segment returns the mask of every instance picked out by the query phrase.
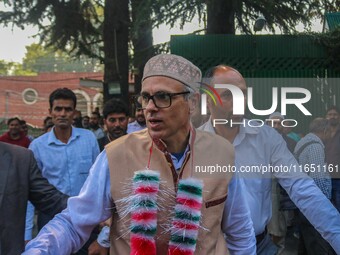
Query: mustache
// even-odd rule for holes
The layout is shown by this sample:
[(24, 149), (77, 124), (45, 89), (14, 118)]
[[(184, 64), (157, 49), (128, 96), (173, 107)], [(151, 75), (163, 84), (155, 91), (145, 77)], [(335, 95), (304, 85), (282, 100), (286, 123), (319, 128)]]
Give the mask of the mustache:
[[(111, 138), (115, 139), (120, 137), (126, 134), (127, 129), (124, 129), (120, 127), (116, 127), (116, 128), (109, 130), (109, 134), (111, 137)], [(119, 131), (119, 133), (116, 132)]]
[(120, 131), (124, 132), (125, 130), (123, 128), (119, 127), (116, 127), (111, 130), (113, 131)]

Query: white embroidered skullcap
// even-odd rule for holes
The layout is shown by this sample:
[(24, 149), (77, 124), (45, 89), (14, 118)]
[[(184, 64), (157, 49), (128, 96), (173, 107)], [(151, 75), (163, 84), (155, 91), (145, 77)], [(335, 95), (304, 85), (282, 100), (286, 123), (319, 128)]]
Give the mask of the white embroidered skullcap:
[(180, 56), (172, 54), (160, 54), (151, 58), (145, 65), (144, 70), (142, 81), (143, 81), (149, 77), (156, 76), (163, 76), (171, 78), (176, 80), (193, 89), (197, 89), (201, 80), (201, 73), (200, 69), (188, 60)]

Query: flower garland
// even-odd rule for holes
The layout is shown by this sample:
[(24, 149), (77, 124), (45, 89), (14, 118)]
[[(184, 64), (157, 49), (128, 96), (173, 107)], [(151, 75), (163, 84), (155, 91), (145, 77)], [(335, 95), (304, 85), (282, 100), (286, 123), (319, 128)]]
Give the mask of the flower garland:
[(130, 227), (131, 233), (130, 235), (131, 249), (130, 255), (156, 255), (156, 245), (154, 237), (155, 237), (157, 226), (157, 194), (159, 190), (160, 174), (157, 172), (149, 170), (136, 171), (133, 180), (133, 195), (131, 200), (131, 204), (133, 209), (131, 212), (131, 222)]
[[(155, 238), (157, 227), (157, 212), (158, 208), (157, 201), (157, 194), (159, 190), (160, 180), (160, 175), (158, 172), (149, 170), (136, 171), (133, 178), (133, 193), (129, 200), (131, 216), (130, 231), (131, 255), (157, 255)], [(198, 232), (200, 225), (202, 199), (203, 181), (192, 178), (179, 180), (178, 189), (176, 200), (176, 204), (174, 208), (174, 216), (169, 230), (171, 234), (168, 251), (168, 255), (193, 255), (195, 251), (196, 247)]]
[(169, 244), (168, 255), (193, 255), (195, 251), (196, 247), (198, 232), (200, 225), (202, 198), (203, 182), (200, 180), (192, 178), (184, 179), (179, 181), (178, 190), (176, 200), (175, 211), (175, 215), (172, 221), (171, 236)]

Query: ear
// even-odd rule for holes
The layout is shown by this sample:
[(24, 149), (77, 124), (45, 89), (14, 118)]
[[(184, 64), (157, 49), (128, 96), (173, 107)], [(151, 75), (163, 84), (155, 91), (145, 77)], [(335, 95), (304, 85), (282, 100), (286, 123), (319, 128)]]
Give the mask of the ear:
[(50, 107), (49, 110), (48, 110), (50, 115), (51, 115), (52, 109)]
[(191, 116), (195, 111), (195, 110), (200, 107), (198, 106), (199, 100), (199, 95), (200, 94), (196, 93), (194, 95), (193, 94), (189, 100), (189, 112)]
[(209, 112), (211, 112), (211, 110), (214, 105), (214, 104), (210, 96), (207, 96), (207, 107)]

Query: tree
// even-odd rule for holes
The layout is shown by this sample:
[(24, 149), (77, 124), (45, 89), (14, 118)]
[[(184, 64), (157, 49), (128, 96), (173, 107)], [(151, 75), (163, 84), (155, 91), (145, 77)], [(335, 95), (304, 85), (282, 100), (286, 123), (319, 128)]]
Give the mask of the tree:
[(316, 0), (283, 0), (279, 1), (269, 0), (245, 0), (241, 1), (235, 0), (169, 0), (161, 0), (157, 1), (149, 0), (144, 4), (144, 8), (151, 8), (154, 16), (153, 22), (156, 26), (165, 22), (171, 26), (179, 21), (182, 26), (186, 23), (191, 21), (196, 14), (201, 22), (206, 22), (206, 34), (235, 34), (236, 29), (239, 29), (242, 33), (251, 34), (254, 22), (259, 15), (263, 15), (267, 22), (268, 29), (273, 32), (277, 26), (285, 33), (294, 31), (297, 23), (301, 22), (307, 26), (311, 24), (311, 17), (321, 17), (325, 11), (339, 11), (340, 0), (326, 0), (322, 1)]
[(132, 28), (130, 32), (130, 38), (132, 42), (133, 46), (133, 54), (134, 52), (133, 61), (134, 70), (135, 78), (135, 91), (138, 92), (141, 90), (141, 78), (142, 80), (144, 66), (148, 59), (152, 57), (154, 53), (152, 30), (153, 26), (151, 18), (152, 13), (150, 9), (146, 9), (145, 12), (140, 12), (144, 4), (144, 0), (131, 0), (131, 10)]
[(40, 44), (34, 43), (26, 47), (26, 53), (22, 64), (14, 62), (7, 62), (3, 60), (0, 60), (0, 75), (35, 75), (42, 72), (88, 72), (101, 71), (101, 66), (97, 63), (99, 62), (84, 56), (80, 56), (79, 58), (75, 59), (71, 57), (64, 52), (60, 50), (56, 51), (48, 47), (44, 47)]
[(339, 26), (332, 31), (328, 31), (327, 33), (319, 34), (314, 34), (316, 41), (317, 42), (323, 46), (327, 51), (330, 59), (330, 63), (334, 69), (340, 71), (340, 26)]
[(82, 55), (77, 58), (70, 57), (68, 54), (63, 51), (59, 50), (55, 51), (52, 47), (45, 47), (40, 44), (34, 43), (26, 47), (26, 51), (27, 51), (23, 60), (23, 69), (36, 73), (47, 72), (94, 72), (102, 69), (99, 64), (95, 59), (91, 59), (88, 57)]
[[(85, 55), (90, 57), (99, 59), (105, 65), (104, 76), (104, 101), (113, 95), (109, 95), (109, 86), (116, 81), (120, 82), (121, 96), (127, 100), (128, 84), (127, 85), (128, 69), (128, 42), (129, 17), (128, 6), (129, 2), (125, 0), (71, 0), (67, 1), (61, 0), (23, 0), (21, 1), (5, 1), (6, 5), (11, 7), (12, 11), (0, 12), (0, 22), (6, 25), (13, 24), (23, 28), (28, 24), (37, 26), (39, 29), (39, 35), (42, 42), (46, 42), (46, 46), (50, 46), (67, 52), (71, 55), (76, 56)], [(47, 18), (51, 23), (46, 22)]]
[(7, 62), (3, 60), (0, 60), (0, 76), (19, 75), (27, 76), (30, 75), (35, 75), (35, 73), (29, 70), (25, 70), (22, 65), (22, 64), (14, 62)]
[(128, 102), (128, 68), (129, 64), (128, 55), (128, 49), (129, 27), (130, 23), (129, 18), (129, 14), (128, 1), (124, 0), (105, 0), (104, 17), (103, 39), (104, 45), (104, 64), (105, 68), (104, 75), (104, 102), (113, 96), (110, 93), (110, 87), (120, 81), (120, 89), (121, 97)]
[(3, 60), (0, 60), (0, 76), (3, 76), (8, 74), (8, 67), (7, 63)]

